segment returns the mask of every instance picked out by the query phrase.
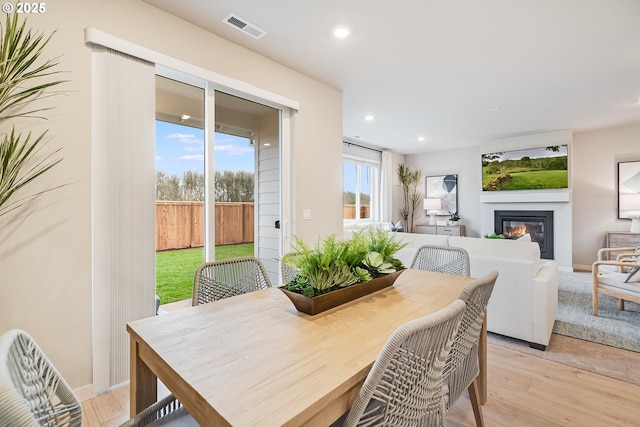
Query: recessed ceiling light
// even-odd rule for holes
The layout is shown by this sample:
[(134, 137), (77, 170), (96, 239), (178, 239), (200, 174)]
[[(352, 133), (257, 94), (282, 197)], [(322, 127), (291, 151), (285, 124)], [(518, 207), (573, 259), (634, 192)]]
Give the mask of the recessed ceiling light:
[(364, 117), (365, 121), (366, 121), (370, 122), (374, 120), (376, 118), (372, 115), (368, 115)]
[(342, 25), (334, 27), (332, 31), (334, 36), (337, 38), (345, 38), (349, 36), (350, 32), (350, 31), (349, 27)]
[(271, 145), (270, 143), (264, 143), (263, 146), (267, 147)]
[(418, 142), (419, 141), (421, 142), (425, 140), (425, 137), (423, 136), (419, 136), (418, 138)]
[(184, 114), (180, 116), (181, 120), (187, 120), (191, 118), (191, 116), (186, 114)]

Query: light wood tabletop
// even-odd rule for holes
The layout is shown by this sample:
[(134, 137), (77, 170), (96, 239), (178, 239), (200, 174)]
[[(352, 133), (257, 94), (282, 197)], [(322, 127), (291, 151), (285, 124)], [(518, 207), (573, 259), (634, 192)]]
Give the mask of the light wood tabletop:
[[(456, 299), (462, 289), (471, 278), (408, 269), (399, 276), (394, 285), (352, 302), (314, 316), (299, 313), (285, 295), (275, 287), (129, 323), (127, 327), (131, 341), (131, 415), (135, 414), (156, 401), (156, 378), (160, 379), (202, 426), (279, 426), (328, 425), (349, 409), (374, 361), (387, 339), (396, 328), (405, 322), (441, 309)], [(482, 345), (480, 387), (483, 403), (486, 398), (486, 346)]]

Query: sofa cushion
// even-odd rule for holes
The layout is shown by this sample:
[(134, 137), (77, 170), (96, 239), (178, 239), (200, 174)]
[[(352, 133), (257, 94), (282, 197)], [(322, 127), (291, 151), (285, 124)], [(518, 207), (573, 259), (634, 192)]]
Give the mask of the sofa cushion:
[(536, 275), (540, 266), (540, 248), (539, 243), (506, 239), (486, 239), (480, 238), (451, 236), (449, 239), (449, 246), (456, 247), (460, 247), (468, 251), (471, 259), (475, 255), (480, 255), (501, 258), (509, 258), (513, 259), (526, 260), (532, 263), (531, 277)]
[(624, 293), (630, 295), (637, 296), (640, 291), (640, 283), (633, 283), (625, 281), (627, 274), (625, 273), (612, 273), (606, 274), (599, 275), (597, 279), (598, 283), (598, 286), (602, 288)]
[(419, 248), (425, 245), (447, 246), (449, 237), (445, 235), (437, 235), (413, 233), (394, 233), (394, 235), (400, 242), (408, 244), (404, 248), (395, 253), (395, 257), (401, 261), (407, 268), (410, 267)]

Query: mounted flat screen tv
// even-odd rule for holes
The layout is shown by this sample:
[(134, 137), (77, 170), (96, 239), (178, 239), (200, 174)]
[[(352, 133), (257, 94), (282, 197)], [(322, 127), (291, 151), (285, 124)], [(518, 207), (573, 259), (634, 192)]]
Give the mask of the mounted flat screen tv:
[(552, 146), (482, 154), (482, 191), (489, 191), (527, 190), (546, 189), (557, 189), (568, 188), (568, 145), (556, 145)]

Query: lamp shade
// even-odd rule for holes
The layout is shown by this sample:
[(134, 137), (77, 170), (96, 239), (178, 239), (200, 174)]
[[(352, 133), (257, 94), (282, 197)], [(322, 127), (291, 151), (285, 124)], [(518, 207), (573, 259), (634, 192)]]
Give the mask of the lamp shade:
[(428, 199), (424, 199), (424, 210), (428, 211), (435, 210), (440, 210), (442, 207), (441, 199), (433, 198), (426, 198)]
[(624, 193), (619, 195), (619, 207), (620, 211), (633, 211), (640, 210), (640, 193)]

